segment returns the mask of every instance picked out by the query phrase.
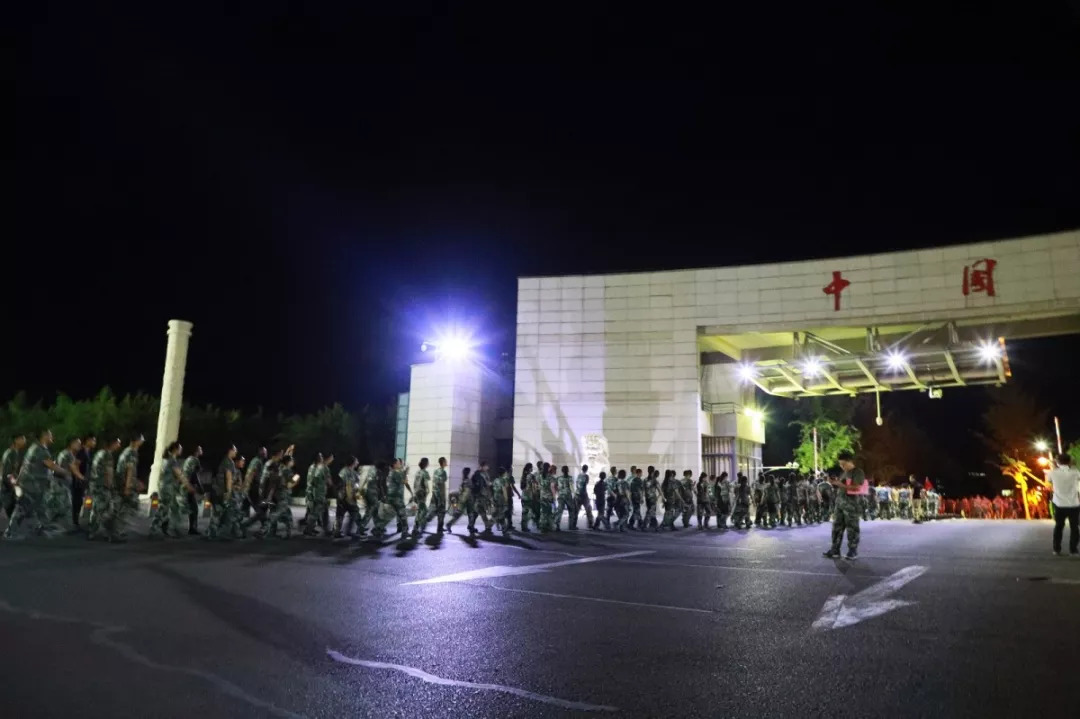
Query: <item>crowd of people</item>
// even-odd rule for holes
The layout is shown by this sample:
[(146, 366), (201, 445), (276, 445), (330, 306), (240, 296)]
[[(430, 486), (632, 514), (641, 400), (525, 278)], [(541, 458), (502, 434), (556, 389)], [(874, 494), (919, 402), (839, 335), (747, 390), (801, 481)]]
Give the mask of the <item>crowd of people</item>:
[[(796, 527), (840, 520), (849, 525), (859, 521), (902, 519), (918, 523), (941, 514), (983, 518), (1020, 517), (1019, 504), (1008, 498), (942, 499), (930, 483), (911, 478), (899, 486), (867, 482), (859, 469), (844, 486), (841, 477), (784, 470), (760, 473), (752, 482), (746, 475), (661, 471), (654, 467), (605, 468), (593, 482), (587, 465), (572, 475), (569, 467), (543, 462), (526, 464), (518, 476), (503, 466), (492, 472), (486, 461), (461, 469), (459, 485), (451, 489), (447, 460), (440, 457), (433, 469), (424, 457), (409, 483), (408, 470), (400, 459), (362, 469), (356, 457), (348, 457), (333, 474), (334, 454), (316, 454), (306, 471), (304, 519), (296, 523), (292, 508), (293, 491), (300, 483), (293, 445), (269, 452), (260, 447), (249, 462), (231, 446), (210, 474), (203, 471), (201, 446), (184, 456), (180, 442), (172, 442), (163, 453), (158, 490), (151, 498), (150, 537), (181, 537), (186, 518), (188, 535), (197, 535), (200, 511), (210, 514), (206, 539), (289, 536), (302, 524), (304, 534), (336, 537), (385, 536), (391, 519), (402, 536), (420, 536), (434, 519), (436, 533), (449, 532), (464, 515), (469, 533), (478, 533), (477, 520), (483, 521), (483, 532), (562, 531), (564, 513), (568, 530), (578, 529), (583, 512), (586, 527), (595, 531), (676, 531), (680, 528), (717, 529)], [(0, 460), (0, 502), (9, 520), (5, 538), (22, 539), (25, 523), (46, 536), (83, 530), (90, 539), (124, 542), (130, 518), (139, 508), (138, 459), (144, 436), (132, 436), (125, 445), (116, 437), (99, 444), (95, 435), (71, 439), (54, 459), (52, 431), (45, 430), (27, 449), (27, 437), (15, 436)], [(521, 507), (520, 530), (513, 527), (515, 496)], [(335, 517), (330, 517), (330, 499), (335, 499)], [(411, 532), (408, 520), (415, 513)]]

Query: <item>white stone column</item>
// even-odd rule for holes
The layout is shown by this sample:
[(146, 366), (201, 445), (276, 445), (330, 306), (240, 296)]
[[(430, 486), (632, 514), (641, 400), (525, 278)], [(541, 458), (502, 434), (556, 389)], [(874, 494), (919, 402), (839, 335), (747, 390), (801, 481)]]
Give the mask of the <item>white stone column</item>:
[(166, 447), (178, 437), (186, 362), (189, 340), (193, 326), (191, 322), (180, 320), (170, 320), (168, 324), (166, 357), (164, 369), (153, 461), (147, 492), (151, 494), (158, 490), (162, 465), (162, 457)]

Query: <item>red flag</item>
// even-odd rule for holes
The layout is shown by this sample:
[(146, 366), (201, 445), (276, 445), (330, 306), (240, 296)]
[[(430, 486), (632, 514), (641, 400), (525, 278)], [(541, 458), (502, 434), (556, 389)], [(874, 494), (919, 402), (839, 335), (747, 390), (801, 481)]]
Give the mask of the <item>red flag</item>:
[(927, 476), (924, 480), (924, 491), (933, 491), (934, 486), (931, 482)]

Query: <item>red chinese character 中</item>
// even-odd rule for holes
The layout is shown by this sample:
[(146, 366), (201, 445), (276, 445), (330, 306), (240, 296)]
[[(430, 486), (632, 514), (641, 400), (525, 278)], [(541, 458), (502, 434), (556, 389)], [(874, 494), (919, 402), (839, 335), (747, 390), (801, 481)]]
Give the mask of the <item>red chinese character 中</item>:
[(965, 297), (974, 292), (984, 292), (989, 296), (995, 296), (993, 273), (996, 266), (996, 260), (984, 258), (964, 267), (962, 291)]
[(834, 296), (834, 311), (840, 311), (840, 299), (842, 291), (851, 284), (849, 280), (842, 278), (840, 271), (833, 271), (833, 277), (832, 282), (823, 288), (825, 294)]

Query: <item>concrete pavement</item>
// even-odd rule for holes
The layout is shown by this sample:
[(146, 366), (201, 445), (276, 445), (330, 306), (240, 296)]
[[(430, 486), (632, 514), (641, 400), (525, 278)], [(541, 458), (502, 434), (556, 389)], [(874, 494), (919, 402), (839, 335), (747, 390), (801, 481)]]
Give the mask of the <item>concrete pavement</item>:
[(198, 539), (110, 546), (71, 538), (0, 544), (0, 680), (11, 716), (287, 716), (511, 717), (608, 715), (669, 716), (895, 716), (1008, 715), (1069, 716), (1061, 671), (1073, 671), (1080, 628), (1080, 560), (1052, 558), (1048, 522), (970, 521), (865, 523), (859, 562), (827, 561), (828, 527), (720, 532), (691, 529), (669, 534), (577, 532), (492, 538), (426, 535), (418, 541), (338, 544), (311, 539), (213, 544)]

